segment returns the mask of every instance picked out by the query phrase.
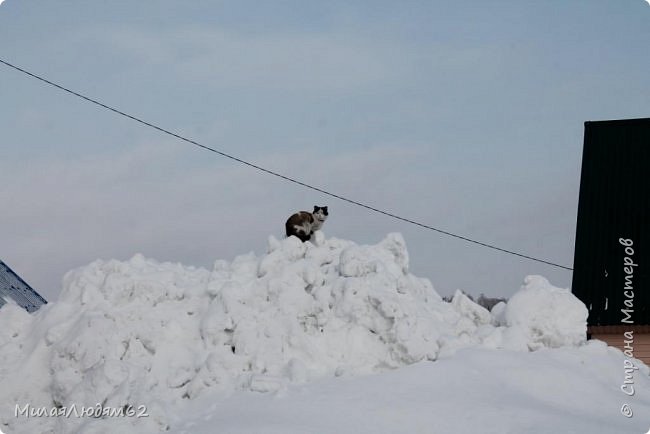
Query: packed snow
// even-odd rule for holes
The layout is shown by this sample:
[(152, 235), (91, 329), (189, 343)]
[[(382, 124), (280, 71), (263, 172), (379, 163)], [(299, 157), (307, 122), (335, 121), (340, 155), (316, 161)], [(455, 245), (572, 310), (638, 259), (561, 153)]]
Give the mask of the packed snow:
[[(593, 390), (589, 402), (617, 399), (617, 383), (603, 384), (594, 367), (580, 370), (594, 363), (622, 376), (622, 353), (585, 341), (587, 310), (567, 289), (556, 288), (541, 276), (529, 276), (508, 303), (499, 303), (490, 313), (457, 290), (450, 304), (442, 300), (429, 281), (409, 273), (409, 257), (403, 237), (393, 232), (376, 245), (362, 246), (346, 240), (328, 238), (319, 230), (310, 242), (301, 243), (297, 238), (269, 239), (267, 253), (260, 256), (250, 253), (229, 261), (217, 260), (211, 270), (155, 261), (139, 254), (127, 261), (99, 260), (66, 274), (60, 299), (31, 315), (9, 304), (0, 313), (0, 409), (0, 429), (8, 433), (37, 432), (157, 432), (162, 431), (213, 432), (212, 417), (222, 420), (229, 414), (242, 414), (242, 421), (230, 418), (224, 432), (291, 432), (292, 409), (277, 426), (250, 425), (257, 409), (281, 407), (306, 408), (301, 423), (310, 423), (309, 414), (331, 419), (321, 429), (303, 430), (294, 427), (294, 432), (334, 432), (336, 416), (354, 411), (331, 396), (319, 396), (320, 391), (345, 390), (377, 382), (376, 392), (369, 388), (372, 411), (365, 407), (355, 413), (362, 418), (377, 416), (380, 409), (406, 399), (407, 414), (425, 411), (419, 395), (429, 396), (423, 402), (443, 401), (449, 375), (456, 375), (464, 393), (451, 393), (451, 399), (467, 399), (467, 412), (474, 405), (492, 406), (501, 399), (522, 407), (519, 396), (530, 392), (530, 405), (558, 395), (558, 400), (577, 399), (581, 391), (545, 387), (546, 382), (565, 381), (563, 376), (576, 374), (572, 385)], [(85, 407), (130, 410), (146, 406), (147, 417), (28, 417), (14, 412), (27, 406), (58, 411)], [(639, 362), (637, 405), (650, 409), (648, 368)], [(602, 413), (573, 405), (574, 419), (595, 415), (593, 426), (598, 428)], [(505, 380), (506, 396), (493, 380), (474, 381), (472, 370), (479, 369), (482, 376)], [(308, 406), (300, 393), (317, 402), (329, 402), (334, 413)], [(432, 412), (414, 416), (422, 432), (439, 432), (427, 428)], [(394, 432), (390, 424), (373, 423), (372, 432)], [(250, 398), (250, 414), (232, 409)], [(510, 383), (499, 369), (515, 369)], [(486, 398), (494, 401), (473, 404), (470, 395)], [(398, 392), (394, 382), (406, 381), (405, 392)], [(468, 421), (451, 419), (444, 421), (444, 427)], [(180, 413), (184, 412), (207, 422), (203, 425)], [(523, 432), (517, 429), (479, 432)], [(497, 414), (509, 414), (505, 403), (503, 408)], [(220, 402), (214, 409), (205, 402)], [(627, 419), (619, 415), (619, 423), (629, 423)], [(478, 432), (459, 429), (445, 432)], [(419, 402), (410, 407), (409, 398)]]
[(302, 385), (293, 385), (281, 393), (265, 394), (235, 393), (227, 399), (216, 402), (200, 398), (176, 426), (175, 432), (186, 434), (211, 433), (246, 434), (254, 433), (277, 434), (357, 434), (361, 433), (480, 434), (645, 434), (650, 427), (650, 385), (647, 376), (638, 380), (637, 395), (626, 400), (633, 406), (634, 416), (628, 419), (619, 413), (625, 396), (618, 389), (622, 376), (622, 359), (619, 351), (599, 341), (591, 341), (586, 345), (531, 352), (497, 351), (475, 347), (461, 350), (453, 357), (440, 359), (434, 363), (422, 362), (380, 374), (319, 381)]

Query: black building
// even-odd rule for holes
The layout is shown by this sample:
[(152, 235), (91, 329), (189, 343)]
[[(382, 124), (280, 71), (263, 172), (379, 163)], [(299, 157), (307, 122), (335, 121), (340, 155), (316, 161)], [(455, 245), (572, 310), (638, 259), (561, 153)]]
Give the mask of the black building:
[(650, 118), (638, 119), (586, 122), (584, 141), (572, 288), (573, 292), (589, 309), (588, 330), (591, 335), (619, 346), (623, 341), (623, 332), (633, 330), (640, 357), (650, 357), (650, 274)]

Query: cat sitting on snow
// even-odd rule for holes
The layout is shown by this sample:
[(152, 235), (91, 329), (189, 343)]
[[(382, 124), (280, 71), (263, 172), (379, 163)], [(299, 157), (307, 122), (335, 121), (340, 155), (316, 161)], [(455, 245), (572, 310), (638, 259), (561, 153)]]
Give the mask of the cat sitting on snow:
[(285, 225), (286, 233), (287, 237), (293, 235), (300, 239), (303, 242), (309, 240), (314, 232), (320, 229), (328, 216), (328, 206), (320, 207), (315, 205), (313, 212), (301, 211), (294, 214), (288, 219)]

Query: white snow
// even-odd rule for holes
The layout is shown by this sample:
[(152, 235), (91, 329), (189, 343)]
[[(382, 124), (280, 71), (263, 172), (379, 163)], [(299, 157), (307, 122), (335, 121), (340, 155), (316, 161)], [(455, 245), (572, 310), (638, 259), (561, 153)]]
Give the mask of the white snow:
[(587, 345), (532, 352), (497, 351), (475, 348), (461, 350), (453, 358), (445, 358), (433, 363), (422, 362), (381, 374), (322, 381), (290, 387), (282, 393), (274, 394), (235, 393), (227, 399), (216, 402), (200, 399), (184, 414), (185, 418), (176, 425), (177, 433), (282, 434), (356, 434), (360, 433), (493, 434), (517, 433), (536, 434), (645, 434), (650, 425), (650, 384), (646, 366), (643, 386), (629, 402), (634, 406), (635, 415), (628, 420), (618, 412), (625, 399), (617, 386), (621, 381), (622, 358), (620, 352), (599, 341), (590, 341)]
[(507, 325), (518, 329), (524, 332), (531, 351), (543, 347), (558, 347), (566, 345), (577, 345), (584, 341), (586, 330), (587, 311), (583, 303), (574, 296), (568, 290), (552, 287), (546, 279), (540, 276), (528, 276), (525, 280), (523, 289), (510, 298), (504, 312)]
[[(588, 403), (611, 403), (624, 397), (617, 389), (623, 374), (623, 354), (585, 341), (587, 309), (566, 289), (555, 288), (541, 276), (527, 276), (523, 287), (506, 305), (498, 304), (490, 313), (458, 291), (450, 304), (442, 300), (429, 281), (410, 274), (407, 249), (401, 234), (390, 234), (377, 245), (365, 246), (326, 236), (319, 230), (310, 242), (303, 243), (294, 237), (281, 240), (269, 237), (268, 252), (259, 257), (252, 253), (227, 261), (217, 260), (211, 270), (160, 262), (137, 255), (125, 262), (99, 260), (66, 274), (60, 299), (31, 315), (12, 305), (0, 310), (0, 419), (0, 429), (7, 432), (151, 432), (186, 429), (190, 432), (212, 432), (227, 419), (225, 432), (311, 432), (299, 429), (315, 422), (312, 432), (332, 432), (337, 425), (353, 432), (356, 424), (369, 424), (374, 432), (394, 432), (398, 426), (382, 419), (399, 420), (403, 431), (433, 432), (425, 428), (435, 422), (447, 426), (483, 427), (471, 421), (512, 414), (512, 405), (526, 414), (535, 411), (552, 418), (559, 409), (547, 407), (556, 394), (577, 424), (589, 414), (612, 421), (609, 425), (596, 423), (584, 425), (598, 427), (630, 423), (620, 415), (606, 418), (596, 407), (577, 402), (579, 392), (566, 385), (590, 389)], [(15, 406), (50, 407), (93, 406), (99, 403), (106, 408), (146, 405), (148, 418), (14, 417)], [(641, 365), (636, 402), (648, 406), (648, 368)], [(189, 428), (189, 413), (208, 422)], [(470, 409), (479, 414), (475, 420), (455, 417)], [(610, 371), (607, 383), (598, 377), (596, 366)], [(486, 432), (450, 428), (441, 432)], [(403, 429), (411, 418), (417, 429)], [(441, 405), (434, 411), (423, 406), (427, 403)], [(366, 396), (367, 404), (355, 401), (360, 394)], [(500, 427), (529, 426), (518, 422)], [(281, 420), (267, 427), (263, 420)], [(524, 432), (505, 427), (501, 432)], [(576, 375), (572, 384), (563, 377)], [(548, 384), (565, 384), (557, 390)]]

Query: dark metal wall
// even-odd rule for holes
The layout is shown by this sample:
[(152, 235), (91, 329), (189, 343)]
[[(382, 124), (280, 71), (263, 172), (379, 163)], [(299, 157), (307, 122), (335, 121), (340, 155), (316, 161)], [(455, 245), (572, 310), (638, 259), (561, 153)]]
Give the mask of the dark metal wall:
[[(629, 120), (585, 122), (585, 130), (572, 289), (573, 293), (585, 303), (590, 312), (588, 325), (626, 325), (621, 321), (630, 315), (634, 324), (650, 325), (650, 118)], [(633, 312), (623, 313), (620, 309), (629, 309), (631, 303)], [(631, 261), (637, 265), (625, 265), (626, 257)], [(633, 292), (624, 288), (631, 283)]]
[(29, 312), (33, 312), (39, 309), (42, 305), (48, 302), (34, 290), (4, 263), (0, 260), (0, 308), (8, 301), (6, 300), (11, 299), (19, 305)]

